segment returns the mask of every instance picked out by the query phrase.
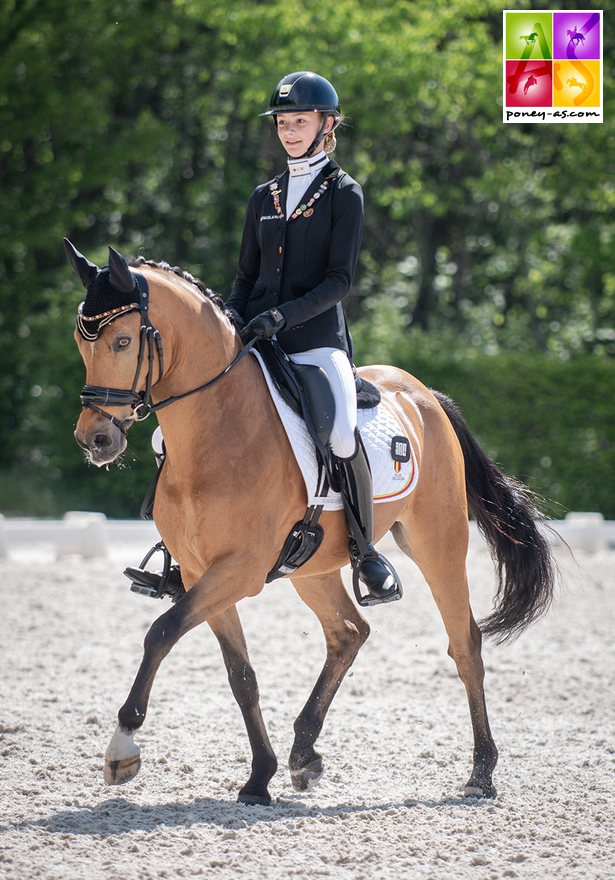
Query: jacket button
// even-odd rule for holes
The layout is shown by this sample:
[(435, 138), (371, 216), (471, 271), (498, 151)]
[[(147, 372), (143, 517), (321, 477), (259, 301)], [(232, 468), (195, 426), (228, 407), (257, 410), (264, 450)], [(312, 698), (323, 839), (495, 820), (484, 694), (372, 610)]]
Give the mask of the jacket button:
[(282, 254), (283, 252), (283, 247), (281, 246), (279, 246), (278, 251), (279, 254)]
[(280, 274), (281, 270), (279, 267), (277, 268), (276, 268), (275, 272), (276, 274)]

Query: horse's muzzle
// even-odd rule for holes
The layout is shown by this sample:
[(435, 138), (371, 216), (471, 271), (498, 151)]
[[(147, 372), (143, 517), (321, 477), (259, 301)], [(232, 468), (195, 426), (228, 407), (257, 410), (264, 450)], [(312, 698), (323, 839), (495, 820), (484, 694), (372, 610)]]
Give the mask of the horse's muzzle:
[(126, 435), (114, 424), (110, 422), (104, 422), (100, 417), (84, 418), (87, 413), (83, 412), (78, 422), (74, 434), (76, 441), (81, 448), (85, 450), (91, 463), (99, 467), (103, 466), (115, 460), (125, 449), (127, 444)]

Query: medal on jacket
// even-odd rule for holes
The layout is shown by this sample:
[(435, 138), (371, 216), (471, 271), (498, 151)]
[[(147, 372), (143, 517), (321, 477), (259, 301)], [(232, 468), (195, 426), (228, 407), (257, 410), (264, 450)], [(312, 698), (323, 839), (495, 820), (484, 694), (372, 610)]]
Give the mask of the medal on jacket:
[(281, 208), (280, 203), (280, 195), (282, 191), (278, 184), (277, 180), (270, 184), (270, 191), (273, 198), (274, 206), (275, 211), (281, 219), (284, 219), (284, 215)]
[(293, 213), (288, 220), (293, 220), (300, 216), (303, 216), (307, 218), (311, 217), (314, 212), (312, 205), (321, 197), (328, 187), (328, 180), (325, 180), (318, 190), (306, 204), (301, 204)]

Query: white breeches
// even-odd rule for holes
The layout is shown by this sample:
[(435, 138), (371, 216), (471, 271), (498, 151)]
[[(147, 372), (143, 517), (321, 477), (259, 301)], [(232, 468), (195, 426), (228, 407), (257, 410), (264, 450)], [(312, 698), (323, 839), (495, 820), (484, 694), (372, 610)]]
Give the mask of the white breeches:
[[(298, 364), (311, 364), (321, 367), (329, 378), (335, 401), (336, 413), (330, 443), (333, 453), (340, 458), (349, 458), (355, 454), (355, 429), (357, 425), (357, 403), (355, 381), (350, 361), (345, 352), (339, 349), (327, 347), (289, 355), (290, 360)], [(152, 437), (152, 445), (155, 453), (162, 454), (162, 432), (158, 426)]]
[(355, 429), (357, 425), (357, 402), (355, 381), (350, 361), (346, 353), (338, 348), (326, 347), (288, 355), (290, 360), (298, 364), (311, 364), (321, 367), (329, 378), (335, 400), (336, 412), (330, 443), (333, 453), (340, 458), (349, 458), (355, 454)]

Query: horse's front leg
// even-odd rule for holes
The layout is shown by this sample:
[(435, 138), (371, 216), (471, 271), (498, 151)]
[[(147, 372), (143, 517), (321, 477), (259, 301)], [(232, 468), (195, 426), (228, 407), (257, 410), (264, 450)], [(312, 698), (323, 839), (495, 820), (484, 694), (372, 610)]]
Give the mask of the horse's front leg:
[(360, 648), (369, 636), (369, 626), (348, 597), (339, 570), (323, 575), (293, 579), (293, 583), (300, 596), (318, 617), (325, 635), (327, 655), (323, 669), (306, 704), (294, 723), (295, 738), (290, 754), (289, 765), (292, 783), (295, 789), (302, 791), (309, 789), (319, 781), (324, 771), (322, 756), (313, 748), (322, 728), (327, 712), (342, 681), (353, 662)]
[(267, 786), (277, 769), (277, 760), (271, 745), (260, 710), (259, 691), (255, 673), (250, 663), (242, 627), (237, 611), (235, 606), (209, 622), (210, 627), (218, 639), (226, 666), (230, 685), (243, 716), (252, 750), (252, 768), (250, 778), (239, 792), (238, 801), (249, 804), (270, 805), (271, 799)]
[(109, 784), (116, 784), (128, 782), (138, 773), (141, 765), (140, 749), (133, 739), (135, 732), (144, 724), (149, 698), (155, 677), (162, 661), (185, 632), (189, 629), (183, 604), (187, 596), (163, 614), (153, 623), (145, 637), (143, 659), (128, 697), (118, 714), (118, 725), (108, 746), (105, 756), (104, 780)]
[[(105, 757), (104, 779), (109, 785), (127, 782), (137, 774), (140, 768), (140, 749), (134, 741), (134, 734), (144, 723), (151, 690), (158, 670), (163, 660), (183, 635), (204, 621), (222, 614), (251, 592), (248, 587), (240, 592), (236, 585), (243, 583), (240, 576), (241, 562), (217, 562), (200, 578), (182, 599), (164, 613), (153, 623), (145, 637), (143, 659), (128, 697), (118, 714), (118, 726), (110, 742)], [(256, 587), (251, 593), (259, 592)]]
[(145, 721), (150, 694), (158, 670), (163, 660), (183, 635), (199, 622), (194, 620), (194, 615), (190, 613), (189, 593), (154, 621), (145, 637), (143, 658), (136, 677), (127, 699), (118, 713), (118, 725), (108, 746), (105, 756), (104, 780), (109, 784), (116, 784), (128, 782), (138, 773), (141, 765), (140, 750), (133, 737)]

